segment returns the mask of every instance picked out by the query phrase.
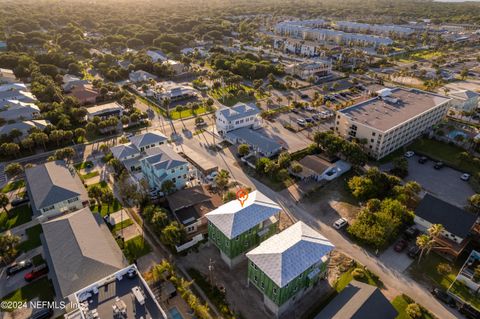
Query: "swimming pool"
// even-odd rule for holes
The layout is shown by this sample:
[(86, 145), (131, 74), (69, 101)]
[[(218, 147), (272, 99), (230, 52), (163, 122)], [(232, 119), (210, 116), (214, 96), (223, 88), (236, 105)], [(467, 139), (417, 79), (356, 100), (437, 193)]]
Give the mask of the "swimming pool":
[(466, 138), (468, 137), (466, 133), (462, 131), (457, 130), (453, 130), (447, 134), (448, 138), (453, 139), (454, 139), (458, 136), (460, 135), (461, 136), (464, 138)]
[(178, 307), (174, 307), (174, 308), (169, 309), (169, 313), (172, 318), (175, 319), (183, 319), (182, 315), (180, 313), (177, 308)]

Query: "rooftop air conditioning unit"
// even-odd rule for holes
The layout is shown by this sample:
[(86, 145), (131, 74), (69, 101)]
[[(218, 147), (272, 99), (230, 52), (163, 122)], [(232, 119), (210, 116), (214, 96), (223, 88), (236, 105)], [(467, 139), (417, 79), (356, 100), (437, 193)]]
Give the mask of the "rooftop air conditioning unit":
[(392, 94), (392, 90), (388, 88), (386, 88), (376, 91), (377, 95), (381, 97), (382, 98), (384, 98), (390, 96)]

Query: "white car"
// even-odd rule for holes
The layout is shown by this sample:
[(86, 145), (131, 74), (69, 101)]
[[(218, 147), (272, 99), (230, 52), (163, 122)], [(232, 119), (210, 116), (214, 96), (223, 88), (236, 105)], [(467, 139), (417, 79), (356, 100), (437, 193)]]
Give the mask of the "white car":
[(460, 179), (464, 181), (468, 181), (470, 177), (470, 174), (466, 173), (465, 173), (461, 175)]
[(348, 222), (345, 218), (341, 218), (337, 220), (333, 223), (333, 227), (339, 230), (340, 229), (341, 229), (347, 225), (348, 223)]
[(410, 158), (414, 156), (416, 154), (412, 151), (408, 151), (403, 155), (407, 158)]
[(303, 126), (307, 125), (306, 124), (306, 121), (303, 119), (297, 119), (296, 121), (298, 125)]

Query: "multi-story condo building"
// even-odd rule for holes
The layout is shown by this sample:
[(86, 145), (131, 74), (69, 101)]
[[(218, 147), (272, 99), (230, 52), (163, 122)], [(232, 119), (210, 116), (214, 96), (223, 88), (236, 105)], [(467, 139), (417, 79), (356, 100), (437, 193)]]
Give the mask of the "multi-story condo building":
[(292, 75), (297, 76), (302, 79), (306, 80), (313, 76), (316, 79), (321, 78), (327, 76), (331, 74), (332, 65), (331, 61), (323, 60), (316, 60), (311, 62), (298, 63), (290, 64), (285, 67), (285, 73)]
[(254, 191), (249, 194), (247, 199), (243, 204), (238, 200), (233, 200), (206, 214), (208, 221), (208, 233), (210, 242), (217, 246), (220, 251), (222, 259), (231, 267), (235, 266), (246, 256), (243, 254), (277, 232), (281, 207), (263, 194), (258, 191)]
[(348, 33), (338, 30), (321, 28), (306, 26), (302, 25), (299, 21), (288, 21), (279, 23), (275, 27), (275, 33), (280, 36), (285, 36), (300, 39), (315, 41), (331, 42), (339, 44), (352, 44), (364, 46), (372, 46), (376, 47), (381, 45), (386, 46), (393, 44), (393, 40), (387, 37), (382, 37), (373, 35), (354, 33)]
[(183, 158), (167, 145), (163, 145), (145, 150), (145, 156), (140, 161), (142, 173), (152, 189), (163, 190), (163, 184), (168, 180), (173, 182), (176, 189), (181, 189), (185, 187), (186, 183), (189, 179), (189, 162)]
[(53, 161), (26, 169), (25, 174), (27, 186), (27, 191), (29, 196), (32, 209), (35, 215), (48, 218), (65, 213), (72, 212), (88, 206), (88, 194), (74, 168), (67, 167), (63, 161)]
[(299, 55), (310, 57), (317, 57), (325, 55), (325, 51), (323, 47), (318, 43), (310, 41), (300, 40), (294, 39), (274, 38), (274, 48), (279, 49), (285, 52), (285, 53), (289, 53)]
[(407, 36), (415, 32), (415, 30), (411, 28), (395, 25), (386, 25), (372, 24), (362, 23), (347, 21), (335, 21), (335, 26), (339, 29), (349, 32), (353, 31), (354, 32), (371, 32), (377, 34), (382, 34), (387, 35), (393, 33), (400, 36)]
[(217, 132), (221, 135), (236, 129), (245, 127), (256, 128), (260, 128), (260, 110), (256, 106), (243, 103), (238, 103), (231, 107), (224, 107), (216, 111), (216, 124)]
[(333, 244), (319, 233), (302, 222), (298, 222), (280, 233), (264, 241), (256, 248), (246, 254), (249, 261), (248, 268), (248, 284), (253, 284), (263, 295), (264, 305), (278, 317), (304, 295), (319, 279), (326, 277), (329, 254), (334, 248)]
[(349, 139), (366, 139), (365, 150), (370, 156), (379, 159), (408, 143), (439, 122), (443, 119), (450, 105), (451, 99), (441, 95), (416, 89), (396, 88), (394, 89), (384, 89), (377, 92), (378, 96), (339, 111), (336, 113), (335, 130), (340, 136)]

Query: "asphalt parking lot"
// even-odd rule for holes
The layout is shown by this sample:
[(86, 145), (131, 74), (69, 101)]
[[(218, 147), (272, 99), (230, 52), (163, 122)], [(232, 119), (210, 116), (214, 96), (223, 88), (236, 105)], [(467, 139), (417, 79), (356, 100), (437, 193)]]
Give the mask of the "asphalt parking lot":
[(468, 204), (468, 198), (475, 193), (468, 182), (461, 180), (460, 176), (464, 173), (445, 166), (439, 170), (434, 169), (434, 162), (430, 160), (423, 164), (418, 163), (419, 156), (414, 156), (408, 159), (409, 165), (409, 173), (405, 180), (410, 181), (417, 181), (426, 191), (439, 198), (462, 208)]

